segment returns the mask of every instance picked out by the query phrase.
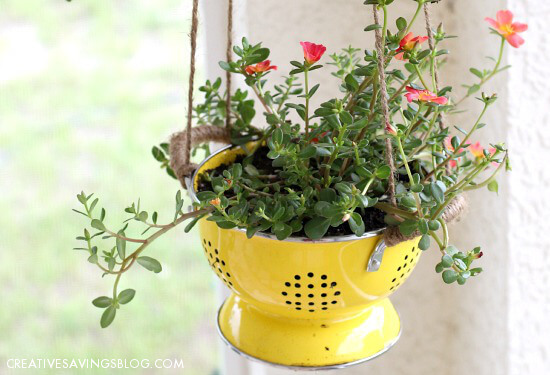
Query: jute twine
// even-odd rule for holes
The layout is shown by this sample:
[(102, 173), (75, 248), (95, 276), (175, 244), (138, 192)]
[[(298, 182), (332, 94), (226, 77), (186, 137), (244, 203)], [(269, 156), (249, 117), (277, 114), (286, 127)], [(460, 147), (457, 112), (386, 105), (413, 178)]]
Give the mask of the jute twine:
[[(381, 103), (384, 117), (384, 121), (386, 132), (391, 127), (387, 89), (385, 78), (385, 58), (384, 54), (385, 48), (383, 44), (383, 37), (379, 27), (375, 31), (375, 36), (378, 64), (378, 68), (380, 81)], [(460, 218), (467, 206), (466, 198), (459, 196), (450, 202), (440, 217), (448, 224)], [(386, 140), (386, 162), (390, 166), (391, 172), (388, 182), (388, 194), (392, 205), (397, 206), (395, 195), (395, 170), (392, 145), (390, 136)], [(398, 227), (389, 227), (385, 230), (384, 237), (385, 244), (390, 247), (419, 236), (420, 232), (416, 232), (408, 236), (403, 235), (400, 231)], [(424, 10), (427, 30), (429, 38), (429, 45), (432, 52), (435, 47), (429, 13), (428, 4), (424, 3)], [(380, 25), (377, 6), (373, 4), (373, 13), (375, 24)], [(434, 79), (436, 82), (436, 91), (440, 83), (436, 67), (434, 74)], [(441, 125), (443, 128), (443, 121)]]
[[(190, 55), (190, 69), (188, 89), (188, 105), (186, 130), (173, 134), (170, 140), (170, 145), (169, 149), (170, 157), (170, 165), (184, 188), (186, 188), (185, 178), (191, 175), (198, 166), (191, 162), (191, 149), (195, 146), (208, 142), (231, 143), (230, 130), (231, 124), (230, 120), (231, 104), (231, 76), (229, 72), (226, 73), (226, 119), (225, 128), (209, 125), (204, 125), (193, 128), (192, 123), (193, 103), (194, 81), (196, 66), (195, 60), (197, 44), (198, 18), (198, 0), (193, 0), (192, 17), (190, 37), (191, 44)], [(233, 0), (228, 0), (227, 48), (226, 53), (227, 60), (231, 61), (233, 18)]]

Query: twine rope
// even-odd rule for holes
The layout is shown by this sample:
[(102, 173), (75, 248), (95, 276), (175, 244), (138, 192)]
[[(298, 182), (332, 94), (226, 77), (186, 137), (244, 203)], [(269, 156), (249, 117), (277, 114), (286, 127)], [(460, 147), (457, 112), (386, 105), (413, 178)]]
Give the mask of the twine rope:
[[(196, 69), (196, 56), (198, 24), (198, 0), (193, 0), (191, 29), (190, 36), (191, 47), (190, 58), (190, 66), (188, 100), (187, 122), (185, 130), (173, 134), (170, 140), (169, 152), (170, 156), (170, 166), (173, 170), (184, 188), (186, 187), (185, 178), (193, 173), (197, 165), (191, 162), (191, 150), (195, 146), (209, 141), (223, 143), (231, 143), (230, 129), (231, 123), (230, 119), (231, 103), (231, 77), (230, 72), (226, 72), (226, 87), (227, 91), (226, 100), (226, 124), (225, 128), (211, 125), (204, 125), (197, 127), (192, 127), (194, 81)], [(231, 62), (233, 39), (232, 41), (233, 25), (233, 0), (228, 0), (227, 48), (226, 53), (227, 60)]]
[[(192, 16), (192, 20), (190, 37), (191, 41), (190, 60), (190, 68), (188, 90), (188, 100), (187, 123), (186, 130), (189, 135), (191, 133), (192, 125), (193, 99), (194, 83), (196, 64), (195, 58), (196, 56), (197, 34), (198, 26), (198, 0), (193, 0)], [(189, 164), (192, 145), (191, 142), (191, 137), (186, 137), (186, 141), (184, 151), (184, 159)]]
[[(228, 16), (227, 25), (227, 36), (226, 59), (228, 63), (232, 61), (233, 31), (233, 0), (228, 0), (228, 11), (227, 18)], [(231, 73), (228, 71), (226, 71), (226, 122), (225, 124), (227, 129), (229, 129), (231, 125), (231, 115), (230, 117), (231, 109)]]
[[(379, 81), (381, 96), (381, 101), (386, 131), (391, 126), (390, 121), (387, 87), (385, 77), (385, 65), (384, 48), (382, 34), (379, 28), (375, 28), (375, 36), (379, 77)], [(388, 181), (388, 191), (391, 202), (393, 206), (397, 206), (395, 195), (395, 167), (393, 153), (393, 149), (390, 137), (387, 137), (385, 141), (386, 151), (386, 161), (390, 168), (391, 172)], [(378, 11), (376, 5), (373, 5), (373, 12), (375, 24), (380, 26)]]
[[(381, 98), (381, 102), (386, 128), (387, 130), (391, 125), (390, 120), (387, 87), (385, 79), (385, 65), (384, 48), (382, 34), (378, 27), (375, 31), (376, 49), (377, 51)], [(442, 213), (441, 218), (447, 223), (451, 223), (460, 219), (462, 215), (467, 208), (467, 200), (462, 196), (456, 196), (449, 204)], [(388, 187), (391, 203), (396, 207), (395, 190), (395, 168), (391, 140), (388, 136), (386, 140), (386, 162), (390, 166), (391, 172), (388, 182)], [(384, 236), (384, 240), (387, 246), (391, 247), (408, 240), (418, 237), (421, 233), (417, 231), (408, 236), (403, 235), (397, 226), (389, 226), (385, 231)], [(429, 47), (433, 51), (435, 47), (429, 11), (428, 3), (424, 3), (424, 11), (429, 41)], [(375, 24), (380, 25), (377, 6), (373, 4), (373, 12)], [(435, 65), (434, 74), (434, 78), (436, 86), (436, 91), (439, 91), (439, 79), (437, 67)], [(439, 125), (444, 128), (443, 116)]]

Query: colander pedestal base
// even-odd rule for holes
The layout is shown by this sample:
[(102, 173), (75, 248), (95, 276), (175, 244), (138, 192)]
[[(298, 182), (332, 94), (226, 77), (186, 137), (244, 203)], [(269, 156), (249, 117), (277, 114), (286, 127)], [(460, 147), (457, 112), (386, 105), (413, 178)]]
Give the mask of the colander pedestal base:
[(253, 305), (232, 294), (221, 307), (218, 316), (218, 328), (223, 340), (236, 352), (249, 358), (273, 365), (294, 368), (321, 369), (341, 368), (367, 361), (383, 353), (396, 343), (400, 334), (400, 322), (399, 317), (391, 302), (387, 298), (365, 305), (364, 309), (356, 310), (347, 315), (342, 311), (326, 313), (326, 317), (310, 319), (294, 318), (262, 311)]

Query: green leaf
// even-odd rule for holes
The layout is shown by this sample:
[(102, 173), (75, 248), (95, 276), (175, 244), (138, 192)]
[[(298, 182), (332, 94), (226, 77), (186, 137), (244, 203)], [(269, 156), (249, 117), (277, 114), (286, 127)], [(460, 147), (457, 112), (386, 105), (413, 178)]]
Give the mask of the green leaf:
[(444, 267), (442, 264), (443, 263), (438, 263), (435, 268), (435, 270), (438, 274), (439, 273), (443, 272), (445, 268)]
[(372, 31), (378, 29), (382, 29), (382, 25), (378, 24), (372, 24), (368, 26), (363, 30), (366, 31)]
[[(123, 239), (118, 237), (116, 239), (116, 246), (119, 256), (122, 260), (125, 259), (126, 242), (127, 241)], [(118, 232), (118, 235), (125, 237), (125, 234), (122, 230)]]
[(403, 235), (408, 236), (409, 236), (414, 233), (417, 229), (417, 225), (418, 225), (417, 221), (411, 220), (406, 220), (399, 225), (399, 229)]
[(497, 181), (496, 180), (492, 180), (487, 186), (488, 190), (492, 192), (494, 192), (498, 194), (499, 186)]
[(118, 297), (117, 298), (119, 303), (122, 304), (126, 304), (130, 302), (134, 297), (136, 292), (134, 289), (126, 289), (119, 293)]
[(316, 147), (315, 147), (311, 145), (308, 146), (299, 152), (298, 157), (304, 159), (308, 159), (313, 157), (316, 155), (317, 151)]
[(348, 74), (345, 78), (345, 82), (349, 91), (353, 91), (354, 92), (358, 90), (359, 86), (359, 84), (352, 74)]
[(155, 259), (147, 256), (137, 257), (137, 262), (146, 269), (155, 273), (158, 273), (162, 271), (162, 267), (160, 263)]
[(385, 165), (378, 168), (375, 173), (377, 178), (382, 179), (386, 179), (390, 177), (391, 171), (390, 167), (386, 165)]
[(224, 61), (220, 61), (219, 64), (219, 65), (223, 70), (230, 71), (230, 72), (234, 70), (232, 69), (230, 64)]
[(454, 282), (458, 279), (458, 275), (459, 276), (457, 272), (453, 270), (446, 270), (442, 273), (442, 277), (445, 283), (450, 284)]
[(439, 221), (435, 220), (431, 220), (428, 222), (428, 226), (431, 231), (435, 231), (439, 230), (440, 226), (440, 225)]
[(431, 193), (435, 200), (440, 204), (441, 204), (445, 201), (445, 197), (444, 192), (440, 185), (434, 182), (432, 182), (430, 186)]
[(281, 128), (277, 128), (273, 131), (272, 138), (273, 142), (280, 145), (283, 141), (283, 136), (284, 136), (283, 132)]
[(351, 230), (359, 237), (363, 235), (365, 231), (365, 225), (362, 218), (360, 214), (356, 212), (355, 212), (350, 215), (349, 224)]
[(100, 296), (102, 297), (98, 297), (92, 301), (92, 303), (95, 307), (102, 308), (106, 308), (112, 305), (112, 298), (105, 296)]
[(483, 79), (483, 73), (477, 69), (476, 68), (472, 68), (471, 67), (470, 72), (478, 77), (478, 78)]
[(329, 227), (330, 223), (330, 219), (326, 218), (319, 217), (315, 217), (307, 222), (304, 227), (304, 231), (309, 238), (314, 240), (321, 239), (326, 233)]
[(98, 219), (94, 219), (91, 221), (91, 225), (92, 227), (101, 231), (105, 231), (106, 229), (105, 225), (99, 220)]
[(404, 30), (405, 30), (407, 26), (407, 22), (403, 17), (399, 17), (396, 21), (396, 25), (399, 31)]
[(210, 191), (201, 191), (203, 192), (198, 192), (196, 195), (197, 199), (202, 202), (208, 202), (218, 197), (214, 192)]
[(93, 254), (88, 257), (88, 261), (93, 264), (97, 264), (98, 260), (98, 256), (97, 254)]
[(162, 162), (166, 160), (166, 158), (162, 150), (159, 148), (155, 146), (152, 148), (152, 152), (153, 156), (157, 161)]
[(286, 224), (281, 222), (278, 222), (273, 225), (272, 230), (272, 231), (276, 236), (278, 240), (283, 240), (289, 237), (292, 233), (292, 227)]
[(116, 308), (113, 306), (109, 306), (104, 312), (101, 317), (100, 324), (102, 328), (106, 328), (107, 327), (114, 321), (116, 314)]
[(423, 234), (421, 238), (418, 245), (420, 249), (424, 251), (429, 249), (430, 245), (430, 236), (426, 234)]
[(453, 264), (453, 259), (450, 255), (446, 254), (442, 256), (441, 264), (446, 268), (448, 268), (452, 266)]

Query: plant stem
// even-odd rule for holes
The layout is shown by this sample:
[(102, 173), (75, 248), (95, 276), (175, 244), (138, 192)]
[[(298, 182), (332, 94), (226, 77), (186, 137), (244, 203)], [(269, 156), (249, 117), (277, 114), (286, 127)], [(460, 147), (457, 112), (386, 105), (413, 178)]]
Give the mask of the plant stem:
[(427, 181), (430, 177), (436, 173), (439, 168), (445, 167), (454, 156), (458, 153), (460, 153), (462, 148), (476, 129), (484, 115), (489, 105), (488, 103), (484, 103), (484, 107), (481, 113), (473, 126), (459, 145), (443, 162), (438, 165), (429, 173), (425, 176), (424, 181)]
[(414, 68), (419, 78), (423, 85), (426, 90), (429, 90), (429, 87), (425, 81), (417, 64), (413, 64)]
[(418, 5), (416, 10), (404, 33), (404, 35), (408, 34), (410, 30), (417, 18), (421, 10), (424, 3), (424, 0), (418, 0)]
[(492, 181), (493, 181), (496, 176), (500, 171), (501, 169), (505, 164), (508, 157), (507, 154), (506, 155), (502, 162), (501, 163), (491, 175), (490, 177), (481, 183), (477, 184), (473, 186), (467, 186), (463, 188), (464, 191), (475, 190), (473, 189), (478, 189), (487, 185)]
[[(405, 153), (402, 144), (400, 137), (395, 137), (397, 142), (398, 148), (409, 179), (410, 186), (414, 185), (413, 177), (409, 167)], [(413, 192), (413, 196), (414, 196), (417, 208), (418, 217), (422, 219), (422, 213), (420, 197), (419, 197), (418, 193)]]
[[(503, 54), (505, 46), (506, 41), (504, 37), (502, 37), (498, 58), (492, 71), (489, 75), (481, 79), (479, 83), (478, 84), (480, 87), (492, 78), (498, 73), (499, 73), (499, 68), (502, 62)], [(460, 100), (455, 103), (455, 107), (459, 105), (471, 95), (470, 93), (466, 93)]]
[(304, 70), (305, 91), (305, 133), (307, 139), (309, 132), (309, 87), (308, 74), (308, 70), (307, 66)]

